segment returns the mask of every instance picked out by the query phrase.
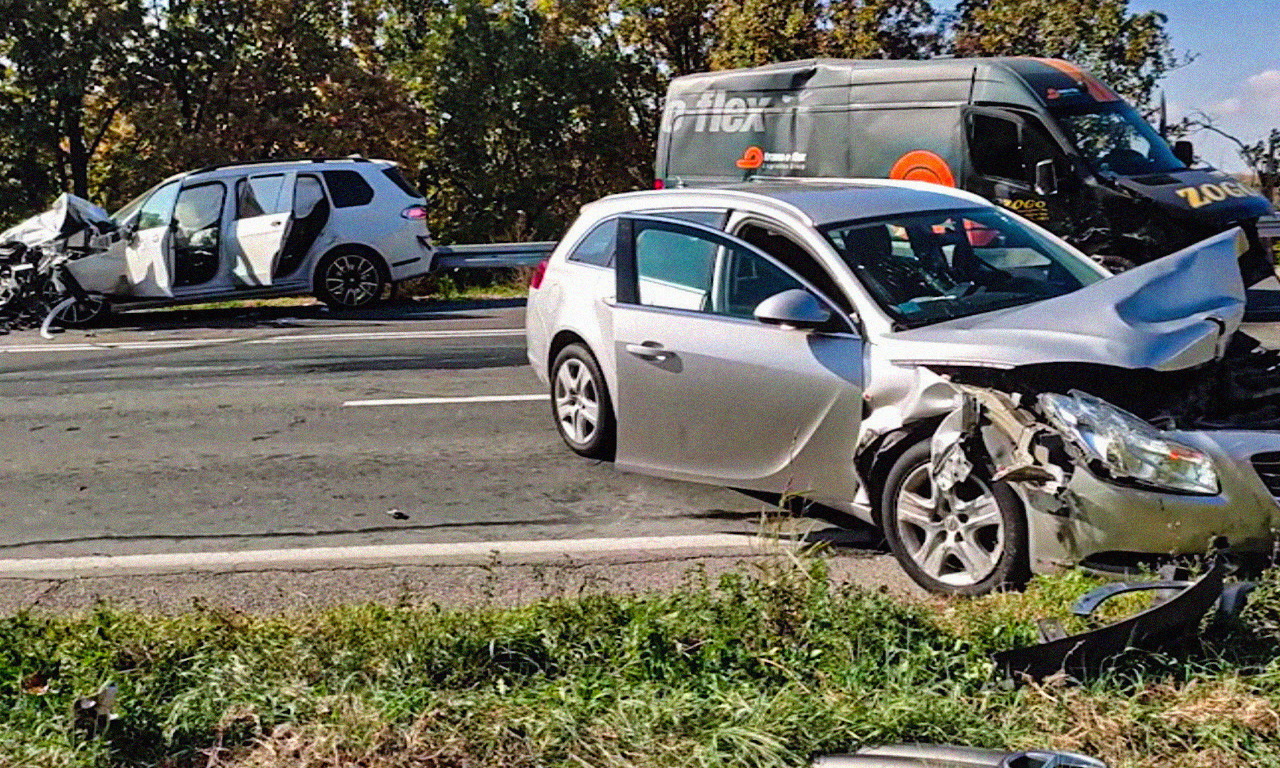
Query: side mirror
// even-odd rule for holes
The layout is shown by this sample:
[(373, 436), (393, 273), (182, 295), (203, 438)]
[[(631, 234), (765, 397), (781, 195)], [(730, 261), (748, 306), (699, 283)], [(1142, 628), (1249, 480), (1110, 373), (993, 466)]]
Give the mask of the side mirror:
[(1058, 182), (1056, 166), (1052, 158), (1039, 161), (1035, 166), (1034, 185), (1035, 192), (1039, 195), (1044, 196), (1058, 194)]
[(766, 299), (759, 304), (754, 311), (754, 316), (762, 323), (802, 329), (811, 329), (819, 327), (830, 320), (831, 312), (814, 296), (808, 292), (800, 289), (789, 289)]
[(1179, 140), (1174, 143), (1173, 150), (1174, 156), (1185, 165), (1189, 167), (1194, 164), (1194, 147), (1191, 141), (1185, 140)]

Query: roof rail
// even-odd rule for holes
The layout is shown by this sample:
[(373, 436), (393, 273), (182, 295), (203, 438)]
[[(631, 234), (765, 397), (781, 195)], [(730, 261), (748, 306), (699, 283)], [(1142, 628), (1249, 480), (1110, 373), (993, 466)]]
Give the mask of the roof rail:
[(368, 158), (358, 155), (352, 155), (344, 157), (302, 157), (274, 158), (228, 162), (204, 167), (187, 173), (191, 175), (232, 167), (259, 165), (266, 165), (296, 163), (319, 163), (339, 161), (366, 162), (372, 162)]

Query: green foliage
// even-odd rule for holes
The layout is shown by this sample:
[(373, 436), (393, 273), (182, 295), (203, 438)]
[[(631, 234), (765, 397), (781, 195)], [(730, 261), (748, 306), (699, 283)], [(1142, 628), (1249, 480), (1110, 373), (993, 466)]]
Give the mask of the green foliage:
[[(1035, 616), (1062, 611), (1088, 582), (1074, 577), (1040, 580), (1027, 595), (1002, 595), (934, 607), (906, 604), (850, 586), (831, 586), (820, 562), (731, 572), (715, 585), (693, 572), (682, 589), (668, 595), (547, 600), (523, 609), (451, 611), (434, 608), (364, 606), (296, 616), (260, 618), (207, 609), (168, 619), (101, 609), (83, 617), (61, 618), (24, 614), (0, 621), (0, 765), (205, 764), (212, 749), (222, 765), (804, 765), (812, 751), (844, 751), (865, 743), (921, 741), (989, 746), (1083, 748), (1120, 764), (1181, 765), (1188, 743), (1214, 750), (1218, 764), (1265, 764), (1275, 759), (1280, 677), (1275, 580), (1264, 583), (1243, 621), (1182, 660), (1140, 660), (1085, 688), (1008, 691), (991, 684), (988, 652), (1029, 640)], [(120, 686), (119, 714), (106, 739), (85, 744), (70, 736), (69, 704), (110, 680)]]

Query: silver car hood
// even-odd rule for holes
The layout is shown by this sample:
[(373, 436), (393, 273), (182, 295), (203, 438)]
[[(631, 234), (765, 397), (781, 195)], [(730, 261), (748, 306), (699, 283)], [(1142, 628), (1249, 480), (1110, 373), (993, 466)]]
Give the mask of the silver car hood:
[(1031, 364), (1073, 362), (1170, 371), (1196, 366), (1221, 357), (1230, 336), (1238, 329), (1244, 313), (1245, 291), (1238, 262), (1244, 234), (1235, 228), (1160, 259), (1058, 297), (1018, 307), (986, 313), (886, 335), (882, 340), (886, 357), (899, 364), (969, 365), (1010, 368)]

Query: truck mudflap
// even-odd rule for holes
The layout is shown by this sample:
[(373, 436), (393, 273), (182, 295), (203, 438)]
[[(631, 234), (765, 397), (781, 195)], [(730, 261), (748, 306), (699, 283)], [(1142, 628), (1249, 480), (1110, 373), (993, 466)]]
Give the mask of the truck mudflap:
[(1041, 643), (998, 652), (992, 656), (998, 674), (1015, 683), (1038, 682), (1059, 674), (1078, 680), (1098, 675), (1114, 659), (1128, 650), (1156, 651), (1168, 648), (1197, 635), (1203, 618), (1216, 604), (1220, 620), (1237, 615), (1244, 605), (1245, 597), (1254, 585), (1246, 581), (1225, 585), (1228, 566), (1225, 558), (1217, 557), (1214, 563), (1199, 579), (1109, 584), (1084, 594), (1071, 609), (1074, 615), (1087, 617), (1110, 598), (1139, 591), (1152, 591), (1156, 593), (1152, 606), (1123, 620), (1068, 637), (1056, 621), (1040, 621)]

